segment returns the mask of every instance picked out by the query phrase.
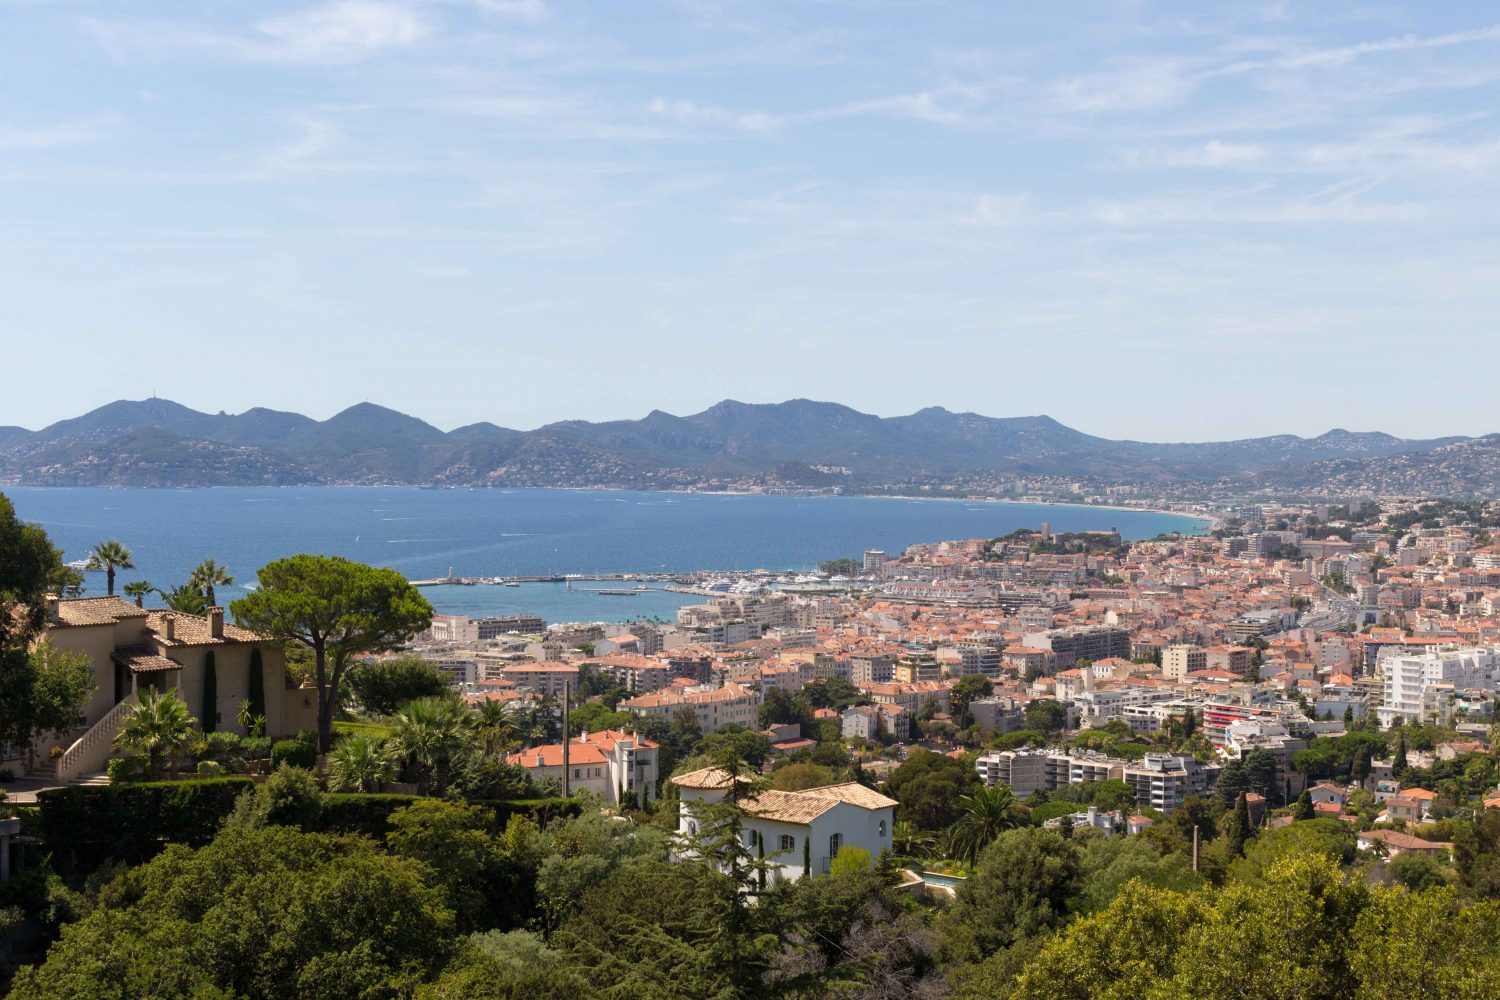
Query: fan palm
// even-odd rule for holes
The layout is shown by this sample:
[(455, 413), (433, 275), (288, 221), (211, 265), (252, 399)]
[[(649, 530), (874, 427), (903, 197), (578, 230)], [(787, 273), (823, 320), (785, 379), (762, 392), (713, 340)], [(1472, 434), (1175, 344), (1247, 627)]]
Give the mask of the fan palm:
[(167, 591), (157, 589), (168, 608), (179, 613), (197, 615), (204, 614), (208, 606), (203, 594), (191, 583), (185, 583)]
[(999, 785), (992, 787), (981, 787), (959, 798), (960, 818), (950, 831), (948, 839), (950, 850), (954, 856), (972, 866), (980, 852), (1004, 832), (1020, 825), (1020, 819), (1016, 813), (1017, 802), (1008, 786)]
[(215, 586), (232, 586), (235, 580), (228, 572), (227, 567), (221, 565), (211, 558), (207, 558), (192, 571), (188, 582), (200, 591), (206, 599), (207, 606), (217, 606)]
[(425, 782), (438, 797), (445, 793), (453, 765), (466, 753), (474, 749), (477, 739), (476, 718), (461, 700), (436, 697), (413, 700), (403, 705), (394, 716), (395, 729), (392, 738), (402, 757), (423, 772)]
[(122, 589), (125, 596), (133, 599), (138, 608), (143, 607), (144, 597), (155, 589), (148, 581), (142, 580), (125, 584)]
[(383, 741), (357, 734), (343, 740), (328, 755), (325, 771), (330, 791), (374, 791), (381, 781), (389, 779), (395, 772), (394, 762)]
[(516, 740), (517, 726), (505, 703), (497, 700), (487, 699), (478, 703), (478, 730), (483, 741), (486, 754), (493, 755), (504, 751)]
[(899, 853), (907, 857), (915, 857), (927, 853), (935, 842), (934, 834), (922, 830), (909, 820), (900, 820), (895, 822), (892, 828), (893, 845)]
[(130, 709), (114, 741), (114, 746), (123, 751), (145, 757), (148, 773), (153, 777), (161, 777), (165, 772), (175, 771), (176, 757), (185, 751), (192, 739), (195, 720), (175, 690), (160, 693), (148, 690), (140, 695), (139, 702)]
[(117, 570), (134, 568), (132, 552), (117, 540), (109, 540), (97, 544), (89, 555), (87, 564), (90, 569), (106, 571), (107, 595), (113, 596)]

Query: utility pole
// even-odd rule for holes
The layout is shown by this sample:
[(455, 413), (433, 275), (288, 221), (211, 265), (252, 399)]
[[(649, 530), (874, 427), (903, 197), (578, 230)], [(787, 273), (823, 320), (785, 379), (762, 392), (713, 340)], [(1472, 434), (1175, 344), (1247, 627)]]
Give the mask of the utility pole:
[(1193, 827), (1192, 838), (1192, 867), (1194, 872), (1197, 873), (1199, 869), (1199, 828), (1195, 823)]
[[(568, 779), (572, 776), (568, 774), (567, 763), (567, 711), (568, 681), (563, 681), (562, 686), (562, 798), (567, 798), (568, 788)], [(1198, 871), (1196, 866), (1193, 871)]]

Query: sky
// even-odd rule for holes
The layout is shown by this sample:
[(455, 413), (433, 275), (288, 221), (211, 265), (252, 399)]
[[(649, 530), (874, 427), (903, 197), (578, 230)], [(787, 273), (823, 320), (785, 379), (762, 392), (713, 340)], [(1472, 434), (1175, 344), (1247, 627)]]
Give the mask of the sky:
[(1001, 416), (1045, 413), (1091, 434), (1149, 440), (1205, 440), (1347, 428), (1419, 436), (1500, 432), (1487, 389), (1464, 375), (1500, 364), (1500, 9), (1480, 3), (904, 2), (900, 0), (357, 0), (203, 3), (0, 0), (0, 371), (0, 423), (37, 428), (115, 399), (159, 395), (208, 412), (266, 406), (324, 417), (368, 399), (449, 428), (479, 420), (525, 429), (556, 421), (696, 412), (725, 397), (760, 403), (807, 396), (890, 416), (934, 405)]

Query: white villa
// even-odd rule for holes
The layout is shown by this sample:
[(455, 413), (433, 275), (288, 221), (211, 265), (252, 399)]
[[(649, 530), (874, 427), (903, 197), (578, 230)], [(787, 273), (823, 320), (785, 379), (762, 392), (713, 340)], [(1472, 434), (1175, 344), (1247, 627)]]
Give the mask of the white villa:
[[(749, 814), (743, 835), (747, 846), (755, 851), (757, 842), (764, 845), (764, 856), (775, 864), (774, 873), (782, 879), (793, 881), (808, 874), (826, 874), (839, 850), (845, 847), (863, 848), (874, 858), (891, 847), (896, 801), (854, 782), (790, 792), (767, 790), (741, 803)], [(678, 833), (687, 840), (699, 835), (700, 819), (695, 815), (694, 804), (722, 801), (733, 780), (726, 770), (707, 768), (671, 778), (679, 790), (681, 805)]]
[[(655, 798), (655, 787), (658, 775), (658, 744), (634, 734), (615, 730), (606, 730), (590, 734), (586, 731), (568, 741), (566, 770), (568, 792), (589, 791), (608, 803), (619, 805), (622, 789), (627, 798), (636, 797), (639, 789), (647, 799)], [(530, 748), (511, 755), (508, 761), (527, 770), (534, 779), (552, 778), (563, 784), (564, 774), (564, 744), (558, 743)]]

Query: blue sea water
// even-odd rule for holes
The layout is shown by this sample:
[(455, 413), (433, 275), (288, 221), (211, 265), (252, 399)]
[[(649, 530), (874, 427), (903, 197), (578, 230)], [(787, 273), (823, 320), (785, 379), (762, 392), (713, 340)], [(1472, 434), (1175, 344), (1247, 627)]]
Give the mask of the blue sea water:
[[(136, 570), (121, 573), (120, 582), (143, 578), (162, 588), (178, 584), (206, 556), (228, 565), (237, 585), (219, 590), (221, 604), (242, 597), (258, 566), (301, 551), (337, 555), (395, 568), (413, 579), (459, 576), (487, 576), (807, 569), (828, 558), (857, 557), (868, 547), (899, 554), (909, 543), (994, 536), (1047, 522), (1057, 531), (1117, 528), (1129, 540), (1165, 532), (1203, 530), (1203, 522), (1177, 515), (1068, 506), (848, 497), (783, 497), (601, 491), (326, 487), (306, 488), (118, 489), (10, 487), (5, 489), (21, 518), (42, 524), (68, 560), (83, 558), (99, 540), (120, 539), (133, 551)], [(529, 612), (553, 621), (610, 620), (673, 615), (678, 606), (702, 599), (654, 590), (629, 598), (568, 591), (560, 584), (528, 584), (515, 588), (488, 586), (423, 588), (439, 612), (478, 615)], [(89, 593), (103, 593), (103, 575), (88, 574)]]

